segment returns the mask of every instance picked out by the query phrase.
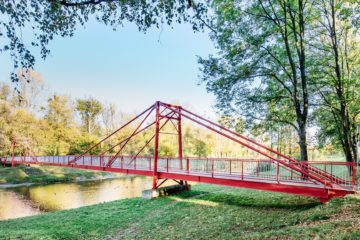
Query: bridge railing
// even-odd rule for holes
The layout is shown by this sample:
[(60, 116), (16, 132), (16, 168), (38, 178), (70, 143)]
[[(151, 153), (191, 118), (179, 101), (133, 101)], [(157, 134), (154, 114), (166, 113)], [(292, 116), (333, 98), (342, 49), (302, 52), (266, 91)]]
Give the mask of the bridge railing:
[[(249, 159), (227, 158), (206, 158), (188, 157), (184, 158), (164, 157), (158, 158), (158, 172), (174, 173), (212, 177), (254, 181), (265, 181), (281, 183), (320, 184), (311, 180), (307, 179), (300, 173), (294, 170), (269, 159)], [(303, 166), (310, 166), (315, 167), (324, 171), (343, 180), (343, 182), (338, 186), (353, 189), (357, 188), (356, 169), (356, 164), (345, 162), (331, 162), (318, 161), (314, 162), (298, 162)], [(112, 168), (154, 171), (154, 161), (153, 157), (141, 156), (136, 157), (130, 156), (117, 156), (113, 164)], [(59, 165), (67, 165), (76, 156), (16, 156), (13, 160), (17, 163), (39, 163)], [(92, 156), (83, 156), (76, 161), (72, 166), (82, 166), (105, 167), (107, 163), (113, 156)], [(12, 162), (12, 157), (3, 158), (8, 162)]]
[[(294, 170), (269, 159), (248, 159), (226, 158), (198, 158), (190, 157), (181, 159), (172, 157), (161, 157), (158, 161), (158, 166), (157, 171), (161, 172), (187, 174), (194, 175), (201, 175), (213, 177), (234, 178), (244, 180), (254, 180), (269, 181), (286, 183), (318, 184), (318, 183), (305, 178), (302, 174)], [(312, 166), (322, 170), (343, 180), (341, 187), (353, 188), (357, 185), (355, 175), (356, 167), (354, 163), (340, 162), (301, 162), (300, 164), (305, 168), (308, 166)], [(154, 162), (152, 157), (142, 157), (120, 156), (114, 161), (113, 168), (121, 168), (153, 171)], [(353, 169), (354, 171), (349, 171)]]

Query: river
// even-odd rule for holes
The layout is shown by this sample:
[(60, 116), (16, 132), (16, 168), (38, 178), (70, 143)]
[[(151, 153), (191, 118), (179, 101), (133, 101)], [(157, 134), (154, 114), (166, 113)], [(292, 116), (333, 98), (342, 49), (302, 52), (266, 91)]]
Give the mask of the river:
[(151, 189), (152, 178), (133, 176), (124, 176), (123, 178), (111, 179), (99, 181), (93, 181), (74, 183), (67, 183), (44, 185), (36, 185), (23, 187), (0, 189), (0, 220), (10, 219), (40, 214), (45, 212), (69, 209), (122, 199), (128, 198), (139, 197), (144, 189)]

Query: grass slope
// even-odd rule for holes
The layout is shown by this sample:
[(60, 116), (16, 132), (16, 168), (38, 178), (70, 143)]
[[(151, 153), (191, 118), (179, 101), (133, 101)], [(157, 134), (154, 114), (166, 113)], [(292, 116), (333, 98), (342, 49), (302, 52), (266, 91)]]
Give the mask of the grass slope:
[(70, 210), (54, 212), (27, 218), (4, 221), (0, 221), (0, 239), (315, 239), (360, 239), (360, 197), (356, 195), (340, 199), (335, 199), (326, 204), (321, 204), (315, 199), (296, 196), (210, 185), (195, 185), (191, 191), (179, 195), (163, 197), (151, 200), (146, 200), (139, 198), (123, 200)]
[(90, 171), (78, 169), (70, 168), (65, 168), (49, 166), (33, 165), (30, 167), (23, 165), (19, 165), (14, 168), (8, 167), (0, 167), (0, 184), (7, 184), (30, 183), (43, 183), (68, 182), (72, 182), (79, 178), (84, 179), (89, 179), (99, 177), (107, 176), (110, 174), (106, 172), (94, 171)]

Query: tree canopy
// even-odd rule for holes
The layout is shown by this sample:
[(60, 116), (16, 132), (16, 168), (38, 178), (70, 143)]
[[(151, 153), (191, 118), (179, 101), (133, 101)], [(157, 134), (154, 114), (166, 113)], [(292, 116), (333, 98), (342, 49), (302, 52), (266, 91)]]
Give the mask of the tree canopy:
[(359, 108), (359, 78), (357, 57), (360, 52), (358, 31), (359, 11), (359, 2), (352, 1), (323, 0), (319, 1), (287, 0), (276, 1), (270, 0), (258, 0), (244, 1), (213, 1), (210, 5), (214, 12), (211, 25), (212, 31), (210, 36), (219, 51), (217, 55), (198, 59), (203, 73), (202, 78), (209, 92), (213, 92), (217, 98), (217, 108), (228, 114), (243, 115), (250, 125), (269, 122), (279, 125), (290, 125), (296, 130), (301, 151), (301, 159), (307, 160), (308, 130), (310, 119), (314, 120), (314, 111), (323, 114), (320, 109), (330, 113), (323, 119), (311, 123), (323, 129), (330, 123), (337, 134), (331, 135), (341, 142), (348, 161), (355, 161), (355, 147), (354, 134)]
[[(308, 160), (309, 127), (315, 127), (318, 146), (334, 147), (343, 151), (347, 161), (354, 161), (357, 155), (356, 142), (356, 127), (360, 122), (360, 2), (352, 0), (216, 0), (212, 1), (176, 0), (165, 1), (107, 0), (28, 0), (14, 1), (0, 0), (0, 53), (10, 54), (15, 68), (10, 78), (18, 83), (16, 99), (7, 84), (0, 87), (0, 146), (7, 146), (16, 133), (21, 135), (16, 137), (30, 146), (46, 146), (35, 151), (51, 153), (79, 152), (95, 140), (105, 130), (108, 134), (118, 122), (114, 106), (106, 106), (94, 99), (79, 99), (75, 105), (65, 96), (55, 95), (49, 98), (46, 106), (39, 110), (39, 92), (43, 92), (42, 77), (34, 71), (36, 51), (40, 51), (40, 57), (45, 58), (50, 54), (49, 43), (56, 37), (72, 37), (79, 27), (85, 27), (89, 21), (96, 20), (116, 30), (127, 22), (135, 24), (143, 33), (150, 28), (168, 24), (188, 22), (197, 31), (207, 27), (211, 30), (210, 36), (218, 50), (218, 54), (199, 58), (203, 79), (208, 91), (214, 93), (217, 99), (217, 108), (221, 111), (220, 123), (238, 132), (251, 131), (264, 137), (263, 130), (267, 131), (269, 143), (291, 154), (299, 148), (300, 159)], [(189, 134), (191, 154), (206, 156), (211, 150), (225, 156), (228, 152), (225, 143), (220, 150), (215, 148), (213, 136), (203, 134), (198, 138)], [(176, 154), (174, 146), (167, 142), (161, 150), (163, 154)], [(75, 122), (74, 113), (79, 114), (82, 120), (82, 130)], [(298, 142), (298, 148), (286, 144), (282, 138)], [(42, 132), (38, 135), (28, 126), (36, 125)], [(39, 119), (34, 112), (46, 111), (44, 117)], [(69, 150), (69, 140), (75, 138), (74, 148)], [(49, 137), (52, 141), (43, 141)]]
[[(89, 20), (94, 19), (104, 24), (116, 29), (122, 26), (127, 22), (133, 23), (138, 27), (139, 31), (145, 31), (152, 26), (159, 27), (163, 24), (171, 24), (175, 22), (181, 23), (186, 21), (191, 23), (195, 31), (201, 29), (206, 23), (202, 18), (207, 9), (204, 3), (187, 0), (155, 1), (147, 0), (143, 1), (131, 0), (28, 0), (14, 1), (0, 0), (0, 39), (2, 39), (0, 46), (0, 53), (8, 52), (13, 60), (15, 69), (19, 68), (30, 69), (34, 67), (36, 61), (34, 51), (39, 49), (41, 58), (46, 58), (50, 52), (48, 45), (56, 36), (66, 37), (70, 37), (76, 34), (76, 29), (82, 26), (85, 27)], [(15, 71), (12, 74), (12, 80), (17, 82), (18, 76)]]

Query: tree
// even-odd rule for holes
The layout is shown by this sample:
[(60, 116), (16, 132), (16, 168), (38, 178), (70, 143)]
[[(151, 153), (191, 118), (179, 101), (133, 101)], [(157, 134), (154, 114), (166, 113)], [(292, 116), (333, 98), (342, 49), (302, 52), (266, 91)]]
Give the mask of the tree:
[(18, 80), (18, 86), (16, 90), (18, 96), (17, 100), (17, 106), (25, 108), (29, 110), (38, 110), (39, 106), (43, 99), (40, 99), (44, 96), (45, 84), (44, 80), (41, 74), (31, 69), (19, 69), (17, 72)]
[[(146, 31), (149, 27), (154, 26), (159, 27), (163, 24), (172, 24), (174, 21), (180, 23), (186, 21), (190, 22), (193, 26), (194, 31), (200, 28), (207, 22), (198, 20), (206, 11), (205, 5), (201, 3), (195, 3), (194, 0), (147, 1), (114, 0), (57, 0), (29, 1), (14, 1), (0, 0), (0, 12), (2, 16), (0, 20), (0, 52), (9, 52), (14, 62), (14, 69), (20, 68), (33, 69), (35, 62), (35, 58), (33, 52), (33, 48), (39, 48), (41, 57), (46, 58), (50, 52), (48, 45), (56, 36), (66, 37), (70, 37), (75, 34), (75, 30), (81, 26), (85, 26), (90, 19), (94, 19), (115, 29), (119, 26), (122, 26), (126, 21), (131, 22), (137, 25), (140, 31)], [(13, 81), (17, 81), (18, 79), (16, 74), (12, 72), (12, 77)], [(33, 39), (28, 42), (27, 39)]]
[(120, 125), (119, 122), (117, 110), (115, 105), (113, 104), (110, 104), (103, 106), (101, 113), (102, 121), (105, 128), (106, 135), (108, 135), (115, 130), (116, 127)]
[(9, 147), (10, 149), (11, 143), (8, 133), (12, 119), (11, 115), (12, 111), (10, 107), (10, 104), (8, 103), (10, 95), (10, 89), (9, 85), (2, 83), (0, 85), (0, 155), (4, 156), (10, 154)]
[(79, 113), (81, 117), (83, 126), (85, 130), (88, 134), (90, 134), (94, 133), (94, 131), (98, 130), (99, 127), (96, 121), (103, 108), (101, 103), (97, 100), (92, 98), (87, 98), (89, 99), (78, 99), (76, 109)]
[(48, 99), (48, 104), (44, 118), (48, 124), (50, 129), (48, 136), (47, 151), (46, 149), (47, 154), (56, 155), (67, 154), (71, 145), (78, 134), (78, 130), (74, 128), (74, 110), (70, 103), (69, 98), (66, 96), (53, 95), (52, 97)]
[(286, 155), (292, 156), (296, 159), (300, 160), (301, 156), (300, 155), (300, 150), (296, 143), (298, 138), (295, 129), (290, 125), (279, 122), (263, 121), (253, 125), (251, 129), (251, 134), (259, 139), (260, 141), (268, 143), (272, 149), (277, 149), (275, 150), (279, 152)]
[[(68, 154), (71, 155), (76, 155), (84, 153), (87, 150), (98, 142), (98, 139), (91, 135), (85, 134), (86, 135), (81, 135), (76, 138), (74, 142), (70, 146)], [(99, 155), (101, 151), (100, 147), (95, 147), (97, 148), (93, 148), (89, 153), (89, 154), (94, 155)]]
[(217, 107), (226, 114), (230, 112), (243, 115), (248, 122), (263, 121), (261, 120), (279, 122), (290, 125), (297, 131), (302, 160), (308, 160), (307, 147), (307, 126), (309, 111), (309, 75), (311, 66), (307, 60), (308, 43), (307, 24), (313, 21), (312, 2), (299, 0), (295, 1), (286, 0), (276, 1), (271, 0), (231, 1), (218, 1), (213, 1), (211, 5), (215, 13), (211, 26), (213, 30), (211, 37), (219, 50), (218, 57), (211, 56), (207, 59), (200, 58), (198, 62), (202, 65), (203, 79), (206, 83), (208, 91), (214, 93), (217, 98)]
[(230, 115), (221, 115), (220, 119), (218, 121), (220, 125), (224, 127), (234, 131), (240, 134), (243, 133), (244, 129), (244, 122), (241, 118), (237, 118)]
[(353, 163), (356, 159), (357, 154), (356, 147), (356, 125), (360, 122), (358, 118), (360, 114), (360, 62), (359, 58), (360, 54), (360, 44), (356, 22), (358, 15), (356, 11), (360, 6), (359, 2), (354, 1), (322, 0), (314, 6), (319, 10), (319, 16), (314, 33), (316, 40), (313, 45), (312, 51), (318, 58), (316, 64), (319, 67), (317, 72), (318, 76), (318, 80), (315, 84), (318, 97), (320, 99), (319, 108), (316, 113), (316, 120), (319, 122), (320, 130), (319, 138), (323, 144), (328, 138), (335, 146), (341, 146), (347, 161)]
[(2, 83), (0, 85), (0, 100), (2, 100), (6, 102), (9, 101), (11, 95), (10, 86), (8, 84)]
[(44, 154), (50, 132), (49, 127), (44, 121), (39, 120), (36, 116), (25, 109), (16, 109), (11, 115), (11, 121), (7, 130), (7, 136), (9, 140), (16, 140), (16, 155), (32, 155), (36, 153), (40, 154)]
[(73, 116), (74, 110), (72, 106), (71, 106), (69, 102), (69, 98), (66, 96), (53, 95), (52, 97), (48, 99), (48, 105), (47, 110), (45, 116), (45, 118), (53, 128), (67, 128), (72, 127), (74, 121)]
[(209, 148), (205, 142), (199, 139), (194, 139), (195, 143), (194, 144), (194, 152), (195, 156), (200, 157), (205, 157), (210, 153)]

